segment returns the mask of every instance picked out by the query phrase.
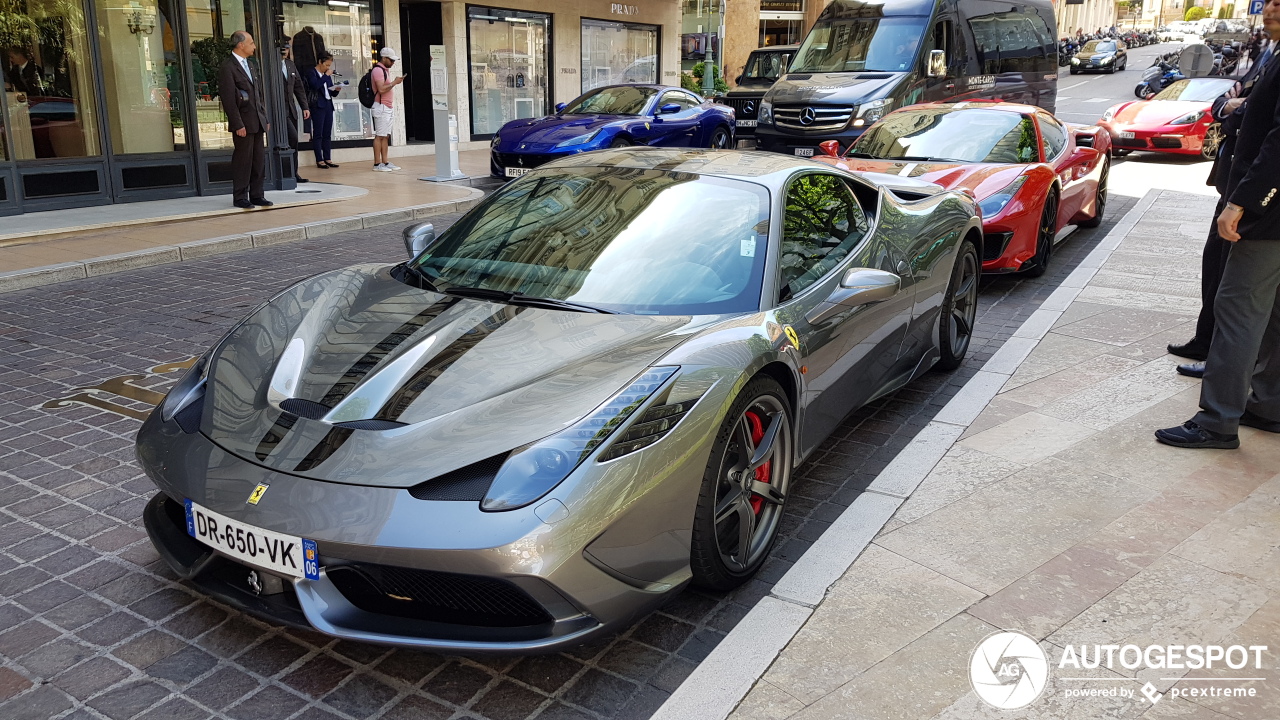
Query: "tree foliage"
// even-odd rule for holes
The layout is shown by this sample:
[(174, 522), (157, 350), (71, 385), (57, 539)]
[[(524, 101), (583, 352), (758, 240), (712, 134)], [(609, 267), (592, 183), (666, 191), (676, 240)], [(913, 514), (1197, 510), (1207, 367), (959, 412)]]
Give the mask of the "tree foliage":
[[(703, 82), (705, 70), (705, 62), (699, 62), (694, 65), (688, 73), (681, 73), (681, 88), (701, 94), (703, 90)], [(721, 75), (721, 69), (719, 65), (713, 65), (713, 77), (715, 92), (719, 94), (727, 93), (730, 89)]]
[(1206, 17), (1208, 13), (1204, 7), (1195, 6), (1194, 7), (1188, 8), (1184, 16), (1184, 20), (1190, 22), (1194, 22), (1202, 19)]

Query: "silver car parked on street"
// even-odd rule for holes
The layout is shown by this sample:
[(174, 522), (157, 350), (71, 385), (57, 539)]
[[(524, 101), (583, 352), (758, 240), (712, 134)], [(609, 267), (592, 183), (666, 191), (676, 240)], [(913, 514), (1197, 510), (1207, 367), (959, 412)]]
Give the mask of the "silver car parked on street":
[(723, 591), (743, 583), (761, 566), (777, 536), (796, 468), (852, 410), (937, 366), (954, 369), (966, 354), (974, 322), (983, 235), (973, 199), (909, 178), (851, 174), (804, 160), (769, 153), (643, 149), (591, 152), (552, 163), (502, 187), (438, 236), (429, 225), (406, 229), (407, 263), (358, 265), (304, 279), (257, 308), (202, 356), (143, 425), (137, 443), (139, 461), (160, 490), (143, 514), (151, 540), (176, 572), (215, 598), (264, 617), (343, 638), (457, 652), (543, 652), (630, 624), (687, 584)]

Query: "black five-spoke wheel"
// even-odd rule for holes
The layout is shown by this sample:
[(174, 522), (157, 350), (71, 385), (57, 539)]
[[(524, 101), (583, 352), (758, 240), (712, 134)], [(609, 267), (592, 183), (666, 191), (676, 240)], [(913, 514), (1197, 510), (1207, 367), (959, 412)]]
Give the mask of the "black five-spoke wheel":
[(939, 338), (940, 358), (936, 366), (944, 371), (957, 368), (964, 360), (972, 338), (977, 312), (979, 284), (981, 269), (976, 248), (973, 243), (966, 240), (961, 243), (950, 283), (944, 299), (939, 324)]
[(1052, 254), (1056, 235), (1058, 200), (1058, 195), (1056, 191), (1051, 191), (1046, 197), (1038, 229), (1036, 252), (1026, 269), (1026, 274), (1031, 277), (1040, 277), (1047, 271)]
[(762, 564), (777, 535), (790, 482), (793, 449), (791, 412), (781, 387), (771, 377), (758, 377), (746, 385), (722, 425), (709, 461), (696, 514), (691, 560), (695, 584), (712, 589), (727, 590), (745, 582)]

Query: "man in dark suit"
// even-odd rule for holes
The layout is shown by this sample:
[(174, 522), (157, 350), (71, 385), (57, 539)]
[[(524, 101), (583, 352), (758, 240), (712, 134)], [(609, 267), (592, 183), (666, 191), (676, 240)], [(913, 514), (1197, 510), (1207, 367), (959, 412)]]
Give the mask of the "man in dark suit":
[(262, 77), (248, 60), (256, 51), (255, 39), (246, 31), (236, 31), (229, 36), (233, 47), (232, 54), (222, 65), (219, 77), (219, 91), (222, 106), (227, 116), (229, 129), (233, 132), (233, 205), (248, 210), (254, 206), (269, 207), (273, 204), (264, 196), (265, 154), (266, 134), (269, 130)]
[[(1280, 62), (1268, 62), (1249, 95), (1236, 139), (1227, 184), (1226, 202), (1217, 220), (1218, 234), (1231, 245), (1215, 304), (1215, 326), (1205, 370), (1200, 399), (1201, 411), (1182, 426), (1155, 431), (1159, 442), (1186, 448), (1237, 448), (1239, 424), (1280, 434), (1280, 196), (1280, 78)], [(1274, 41), (1280, 38), (1280, 0), (1268, 0), (1263, 10), (1263, 27)]]
[(1202, 377), (1214, 328), (1214, 302), (1228, 255), (1230, 244), (1223, 240), (1217, 232), (1217, 218), (1226, 203), (1231, 162), (1235, 149), (1235, 143), (1244, 114), (1245, 104), (1254, 86), (1273, 57), (1273, 47), (1267, 47), (1231, 91), (1216, 99), (1212, 106), (1213, 119), (1221, 124), (1222, 140), (1210, 172), (1209, 182), (1221, 195), (1202, 256), (1202, 307), (1198, 319), (1194, 337), (1185, 344), (1170, 344), (1167, 349), (1172, 354), (1199, 361), (1179, 366), (1178, 373), (1194, 377)]
[(298, 155), (299, 133), (298, 128), (300, 111), (304, 120), (310, 118), (309, 104), (303, 79), (292, 60), (290, 46), (287, 42), (281, 49), (282, 57), (282, 71), (284, 76), (285, 96), (288, 118), (287, 131), (289, 147), (294, 150), (293, 167), (294, 176), (298, 183), (310, 182), (298, 175)]

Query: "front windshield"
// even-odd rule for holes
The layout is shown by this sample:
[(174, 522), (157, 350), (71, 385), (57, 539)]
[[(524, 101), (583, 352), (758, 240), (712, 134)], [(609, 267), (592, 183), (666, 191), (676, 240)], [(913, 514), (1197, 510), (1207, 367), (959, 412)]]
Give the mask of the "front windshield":
[(1176, 81), (1158, 93), (1153, 99), (1158, 100), (1191, 101), (1209, 102), (1226, 93), (1236, 82), (1231, 79), (1184, 79)]
[(851, 153), (862, 153), (878, 158), (926, 158), (972, 163), (977, 162), (1012, 163), (1035, 162), (1038, 157), (1035, 130), (1030, 119), (1013, 112), (979, 109), (924, 108), (893, 113), (864, 133), (851, 149)]
[(743, 73), (745, 79), (775, 80), (786, 72), (788, 62), (790, 58), (790, 53), (776, 53), (753, 53), (750, 57)]
[(1094, 40), (1086, 44), (1082, 50), (1083, 52), (1092, 53), (1096, 52), (1102, 53), (1117, 52), (1117, 47), (1114, 41), (1098, 41)]
[(417, 267), (442, 290), (458, 287), (480, 288), (577, 303), (624, 313), (667, 315), (717, 314), (756, 311), (759, 306), (770, 215), (768, 190), (753, 183), (678, 172), (601, 167), (535, 171), (497, 192), (442, 235), (439, 242), (417, 260)]
[(914, 65), (919, 46), (928, 18), (911, 16), (828, 20), (815, 25), (798, 51), (788, 72), (909, 71)]
[(596, 89), (584, 94), (568, 104), (563, 113), (571, 114), (641, 115), (656, 92), (656, 88), (636, 86), (611, 86)]

